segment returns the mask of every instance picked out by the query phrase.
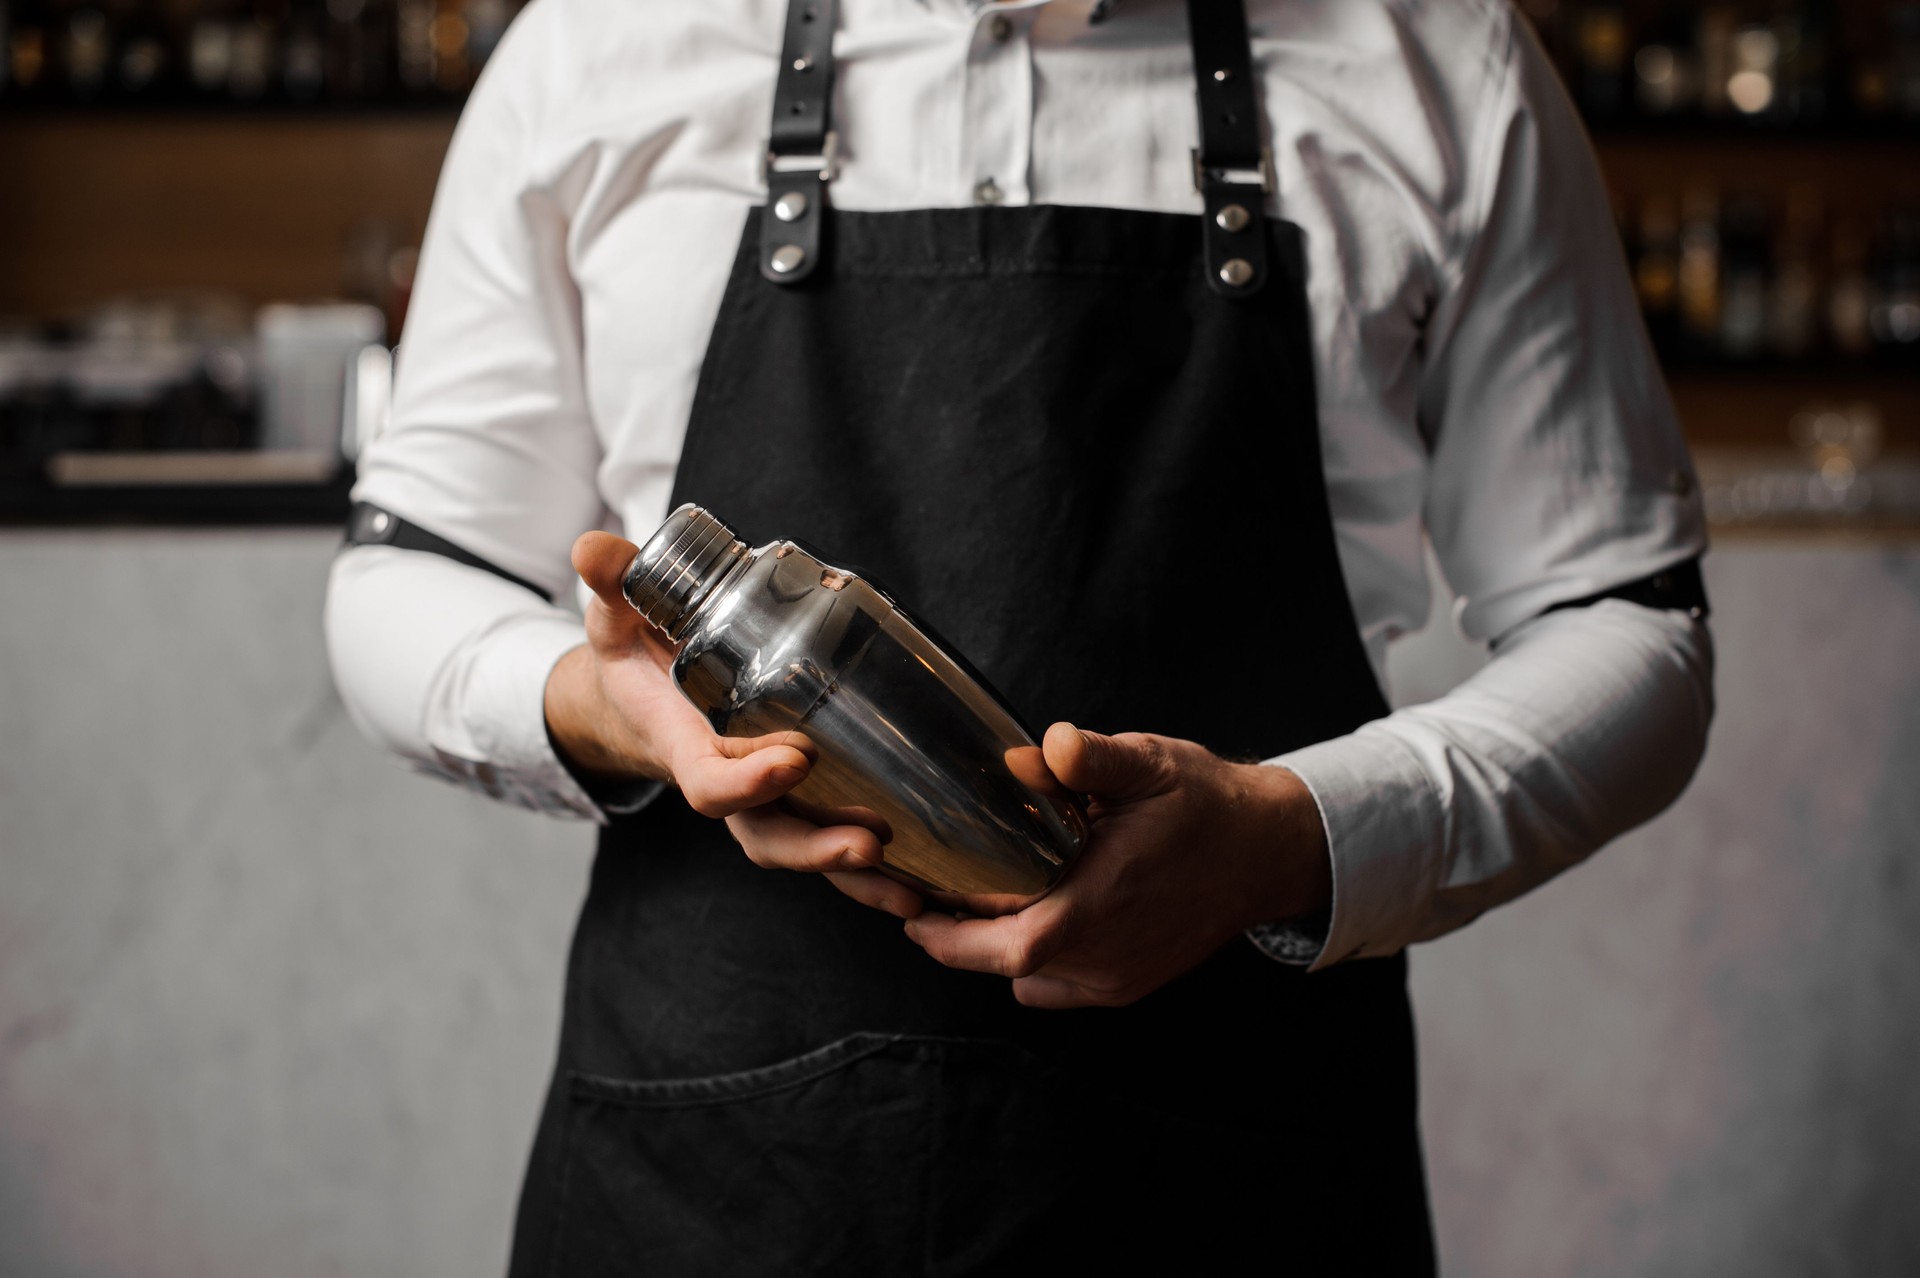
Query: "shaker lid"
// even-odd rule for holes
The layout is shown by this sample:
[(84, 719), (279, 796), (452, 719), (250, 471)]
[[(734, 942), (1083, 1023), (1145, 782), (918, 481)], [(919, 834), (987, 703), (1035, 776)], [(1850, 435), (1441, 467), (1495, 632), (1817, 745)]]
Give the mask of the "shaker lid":
[(678, 639), (692, 613), (731, 568), (748, 556), (749, 549), (730, 528), (699, 505), (688, 503), (673, 511), (642, 547), (624, 574), (621, 591), (630, 605), (674, 639)]

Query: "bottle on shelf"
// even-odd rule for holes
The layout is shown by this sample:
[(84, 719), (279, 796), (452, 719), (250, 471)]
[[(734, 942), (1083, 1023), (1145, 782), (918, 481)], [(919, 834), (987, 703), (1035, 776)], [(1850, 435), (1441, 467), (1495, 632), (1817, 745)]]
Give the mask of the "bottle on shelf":
[(266, 98), (273, 88), (278, 69), (281, 5), (265, 0), (234, 24), (226, 90), (231, 99), (243, 103), (256, 103)]
[(423, 98), (431, 95), (434, 80), (433, 27), (436, 6), (435, 0), (396, 0), (396, 44), (398, 81), (401, 91), (409, 97)]
[(1695, 40), (1698, 49), (1700, 73), (1698, 99), (1702, 113), (1710, 118), (1731, 116), (1734, 108), (1729, 92), (1729, 85), (1734, 73), (1734, 42), (1739, 26), (1737, 11), (1729, 4), (1716, 3), (1702, 6), (1697, 16)]
[(238, 21), (232, 6), (227, 0), (201, 0), (187, 25), (186, 44), (187, 89), (192, 98), (204, 101), (223, 99), (228, 95), (233, 67)]
[(1786, 213), (1774, 253), (1774, 267), (1768, 287), (1766, 310), (1767, 346), (1774, 358), (1788, 362), (1806, 362), (1816, 354), (1820, 339), (1819, 302), (1823, 283), (1816, 255), (1823, 214), (1819, 189), (1800, 185), (1789, 194)]
[(437, 92), (449, 95), (463, 93), (470, 85), (471, 72), (469, 56), (470, 27), (466, 15), (466, 0), (437, 0), (436, 11), (428, 29), (432, 60), (431, 83)]
[(1626, 16), (1622, 8), (1614, 4), (1591, 4), (1580, 15), (1577, 40), (1578, 62), (1575, 83), (1576, 96), (1588, 118), (1597, 121), (1610, 121), (1624, 114), (1626, 103), (1626, 77), (1629, 54), (1629, 41)]
[(305, 106), (320, 101), (325, 88), (325, 21), (324, 0), (294, 0), (282, 26), (280, 81), (281, 90), (288, 102)]
[(392, 94), (394, 79), (394, 47), (398, 19), (390, 0), (326, 0), (326, 77), (329, 99), (340, 104), (371, 104), (387, 100)]
[(114, 34), (105, 13), (90, 4), (67, 5), (61, 13), (59, 54), (64, 94), (69, 100), (81, 103), (95, 102), (104, 96), (109, 84)]
[(1680, 224), (1677, 206), (1670, 195), (1656, 193), (1641, 200), (1634, 244), (1634, 283), (1649, 333), (1657, 349), (1665, 351), (1674, 349), (1678, 332), (1678, 288), (1680, 264)]
[(1695, 106), (1699, 75), (1698, 54), (1688, 24), (1669, 22), (1661, 33), (1637, 49), (1633, 55), (1634, 105), (1639, 114), (1648, 119), (1661, 120), (1685, 113)]
[(1869, 322), (1877, 357), (1883, 364), (1896, 369), (1920, 369), (1920, 211), (1894, 210), (1885, 217), (1880, 239), (1880, 250), (1874, 276)]
[(127, 3), (122, 0), (118, 17), (119, 41), (114, 57), (113, 93), (120, 100), (137, 103), (161, 98), (172, 92), (175, 68), (173, 35), (153, 4)]
[(1754, 360), (1765, 352), (1767, 335), (1768, 274), (1767, 267), (1767, 209), (1758, 199), (1749, 196), (1731, 199), (1726, 206), (1721, 234), (1720, 291), (1718, 353), (1726, 358), (1741, 362)]
[(1833, 276), (1827, 299), (1826, 318), (1829, 341), (1836, 355), (1844, 360), (1863, 360), (1872, 353), (1873, 341), (1871, 322), (1873, 284), (1868, 273), (1871, 241), (1864, 223), (1857, 217), (1846, 217), (1836, 224), (1832, 248)]
[(1721, 324), (1721, 255), (1718, 193), (1707, 187), (1694, 187), (1683, 196), (1679, 264), (1677, 278), (1678, 352), (1695, 359), (1710, 358), (1719, 351)]

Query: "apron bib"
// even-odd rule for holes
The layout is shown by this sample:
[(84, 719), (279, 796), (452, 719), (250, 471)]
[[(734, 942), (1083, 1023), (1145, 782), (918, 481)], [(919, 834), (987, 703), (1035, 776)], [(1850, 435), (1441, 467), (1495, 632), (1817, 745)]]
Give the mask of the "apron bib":
[[(1195, 970), (1127, 1008), (1042, 1012), (1017, 1005), (1005, 979), (942, 968), (904, 937), (898, 920), (851, 902), (819, 877), (754, 868), (724, 829), (669, 794), (604, 830), (571, 954), (558, 1064), (522, 1194), (513, 1274), (960, 1274), (1172, 1264), (1196, 1273), (1247, 1263), (1301, 1273), (1430, 1274), (1433, 1261), (1417, 1129), (1412, 1027), (1402, 957), (1348, 964), (1310, 977), (1236, 939)], [(1319, 454), (1301, 232), (1260, 215), (1265, 192), (1216, 158), (1258, 131), (1248, 97), (1210, 102), (1209, 84), (1252, 94), (1241, 6), (1195, 0), (1205, 218), (1068, 206), (845, 212), (827, 208), (819, 172), (778, 172), (769, 201), (800, 190), (803, 217), (750, 212), (698, 384), (672, 500), (704, 503), (752, 544), (790, 536), (870, 572), (964, 653), (1028, 721), (1191, 738), (1228, 757), (1259, 758), (1347, 732), (1387, 711), (1356, 629), (1335, 548)], [(813, 132), (787, 145), (824, 146), (831, 5), (795, 0), (778, 103), (800, 58), (810, 62)]]

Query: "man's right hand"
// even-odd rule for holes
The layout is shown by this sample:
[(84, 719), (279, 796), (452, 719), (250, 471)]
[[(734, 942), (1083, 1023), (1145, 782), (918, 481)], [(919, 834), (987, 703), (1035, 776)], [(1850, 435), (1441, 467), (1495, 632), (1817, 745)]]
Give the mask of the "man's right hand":
[(725, 820), (751, 860), (765, 867), (826, 873), (848, 896), (906, 919), (920, 913), (919, 895), (872, 870), (881, 860), (881, 844), (872, 831), (856, 825), (818, 826), (778, 806), (777, 801), (806, 777), (816, 755), (812, 743), (796, 731), (748, 739), (719, 736), (671, 682), (668, 671), (674, 652), (665, 637), (626, 602), (620, 588), (623, 574), (638, 550), (633, 543), (600, 531), (579, 537), (572, 551), (572, 565), (595, 595), (585, 613), (587, 644), (566, 654), (554, 667), (545, 689), (545, 719), (556, 746), (577, 769), (607, 778), (661, 780), (677, 786), (695, 812)]

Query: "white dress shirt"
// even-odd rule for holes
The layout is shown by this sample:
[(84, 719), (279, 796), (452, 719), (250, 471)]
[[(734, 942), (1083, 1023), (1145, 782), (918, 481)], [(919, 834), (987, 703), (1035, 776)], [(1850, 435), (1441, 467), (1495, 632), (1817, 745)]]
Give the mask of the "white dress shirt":
[[(1692, 774), (1711, 714), (1711, 645), (1699, 621), (1616, 601), (1543, 615), (1545, 608), (1650, 575), (1705, 548), (1698, 489), (1640, 321), (1588, 141), (1532, 36), (1501, 0), (1255, 0), (1247, 6), (1278, 183), (1269, 211), (1305, 229), (1321, 441), (1340, 560), (1376, 671), (1390, 639), (1426, 618), (1423, 530), (1459, 599), (1464, 629), (1495, 644), (1492, 663), (1452, 694), (1275, 760), (1300, 774), (1319, 802), (1331, 848), (1335, 897), (1325, 936), (1261, 929), (1270, 952), (1324, 964), (1438, 935), (1541, 882), (1671, 802)], [(535, 0), (509, 33), (464, 112), (439, 184), (399, 363), (392, 429), (364, 455), (356, 498), (376, 503), (564, 597), (574, 537), (596, 526), (644, 537), (664, 515), (698, 373), (747, 210), (757, 203), (785, 0)], [(1183, 5), (1176, 0), (1128, 0), (1107, 23), (1088, 25), (1089, 0), (842, 0), (834, 113), (843, 159), (829, 196), (842, 209), (1044, 203), (1198, 213), (1189, 158), (1197, 130)], [(418, 552), (366, 546), (341, 555), (331, 579), (327, 631), (341, 695), (365, 732), (420, 766), (531, 807), (604, 819), (551, 749), (542, 712), (548, 670), (584, 636), (577, 616), (481, 571)]]

